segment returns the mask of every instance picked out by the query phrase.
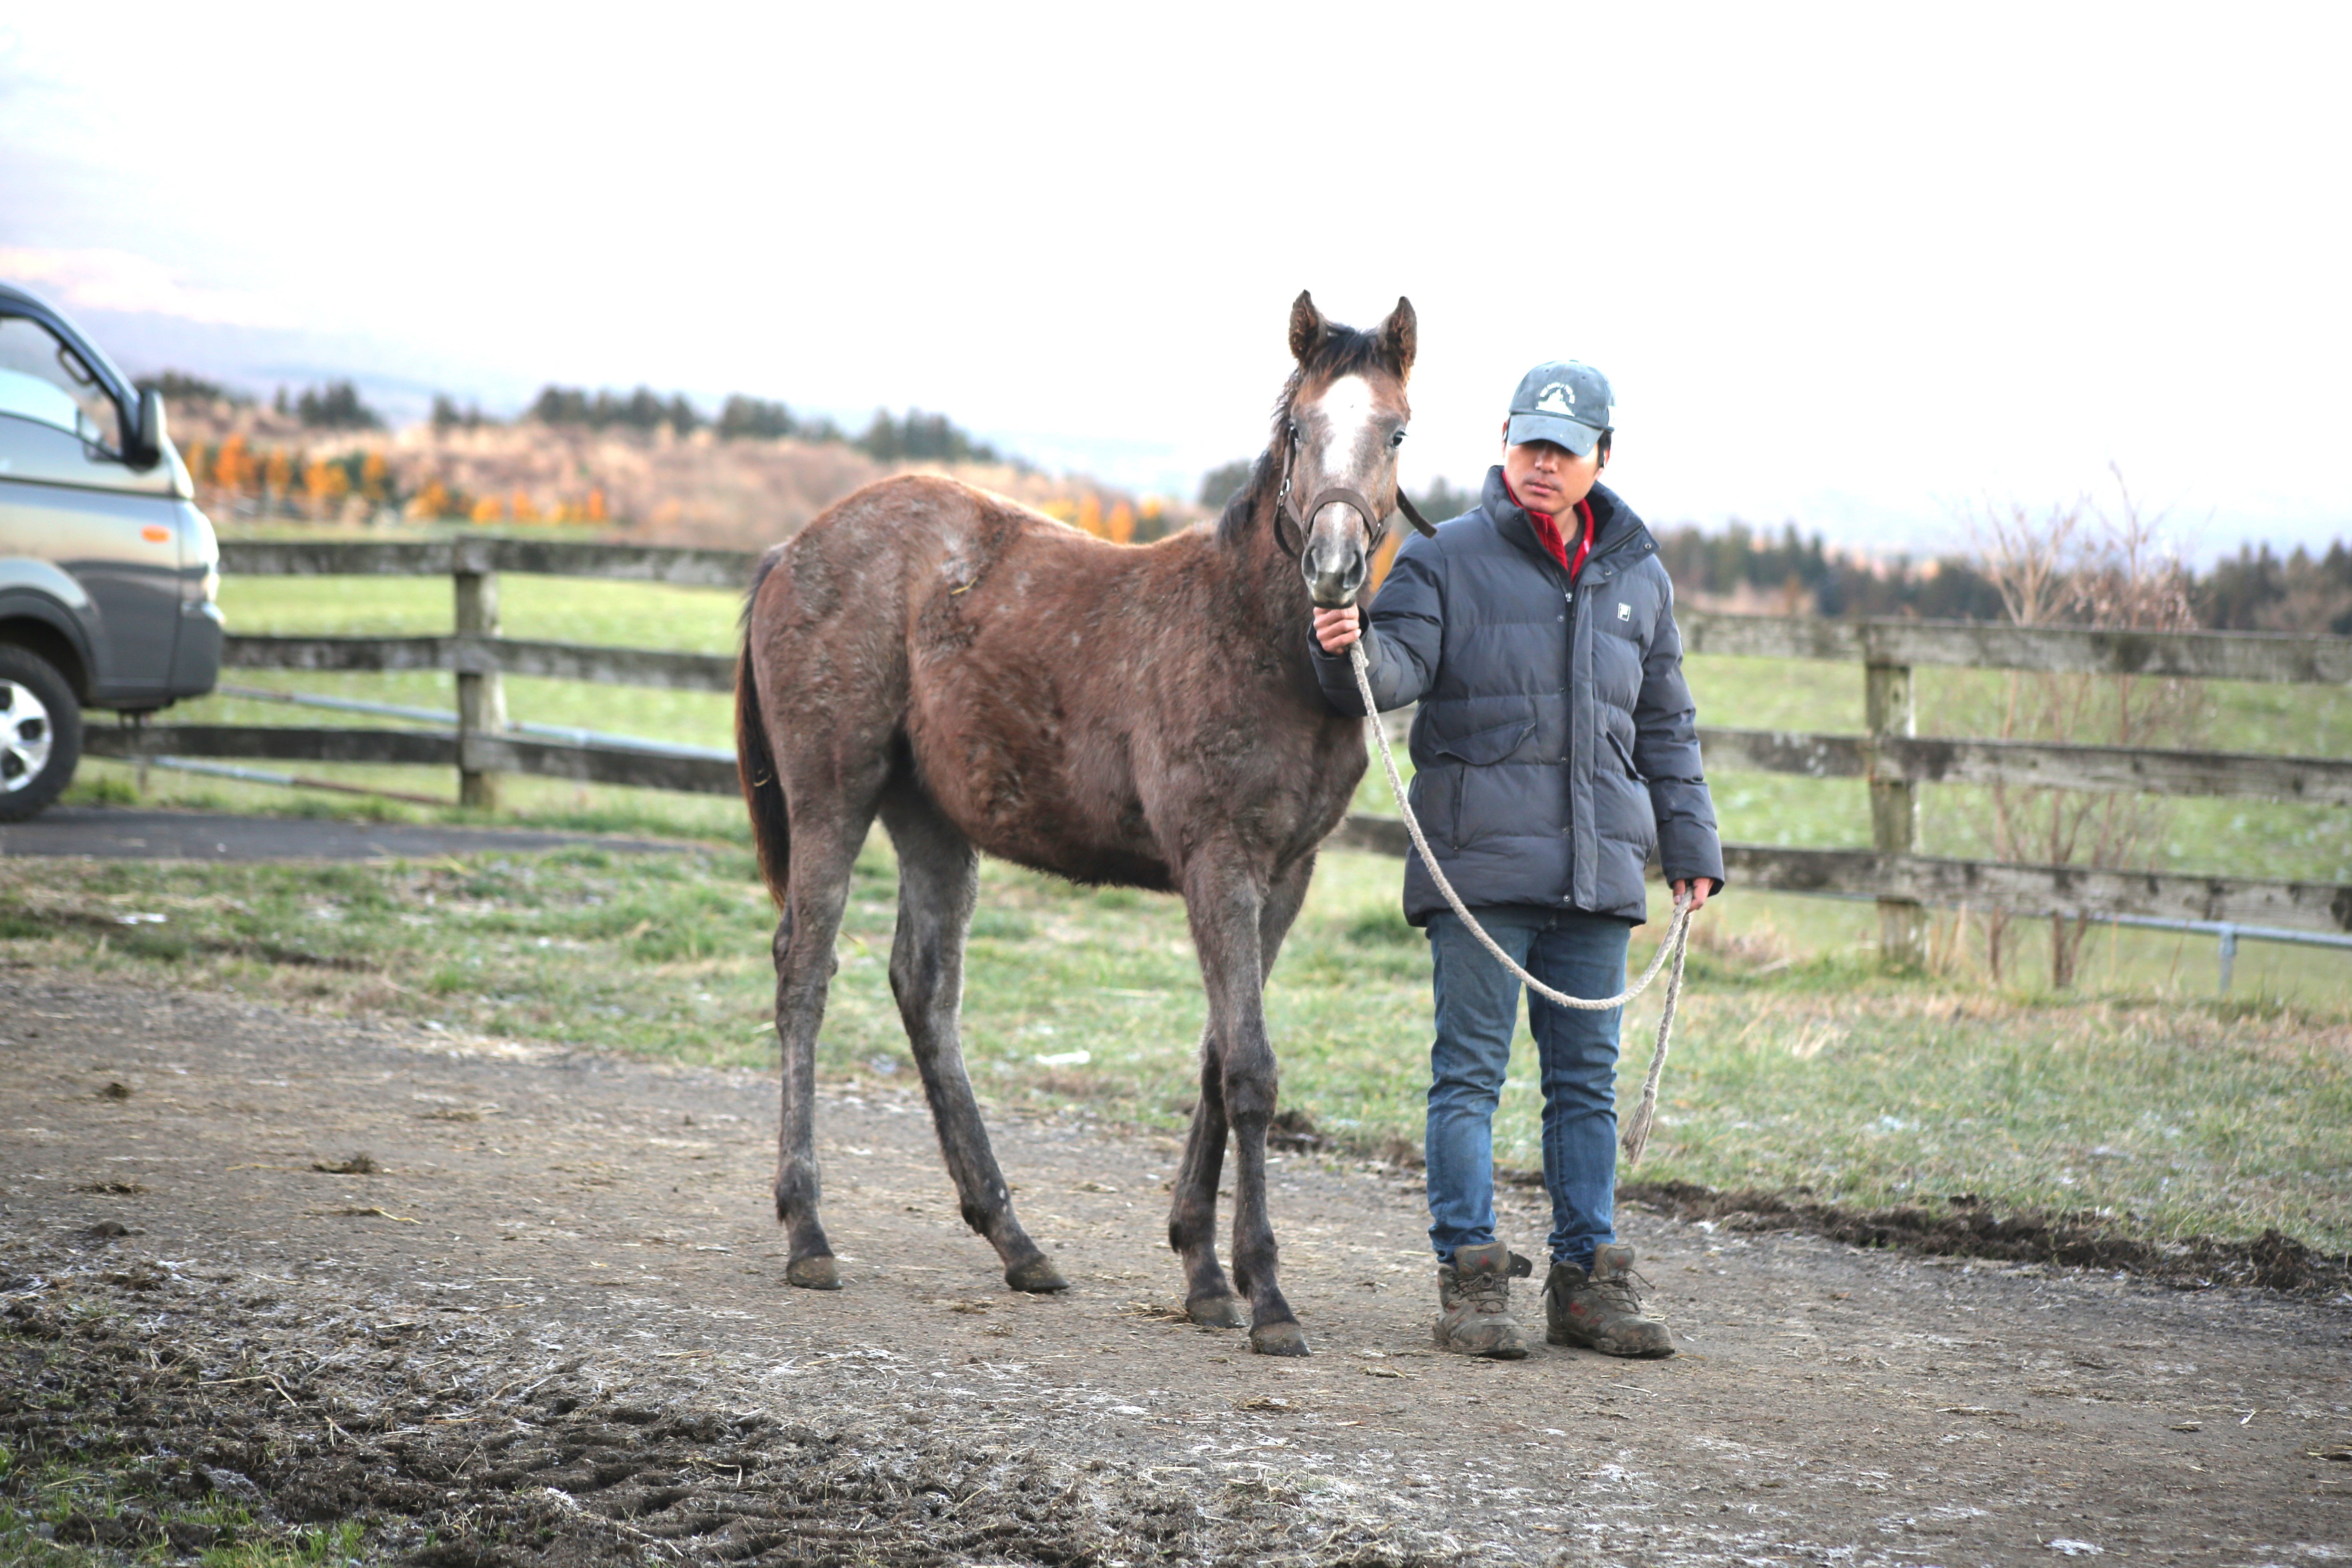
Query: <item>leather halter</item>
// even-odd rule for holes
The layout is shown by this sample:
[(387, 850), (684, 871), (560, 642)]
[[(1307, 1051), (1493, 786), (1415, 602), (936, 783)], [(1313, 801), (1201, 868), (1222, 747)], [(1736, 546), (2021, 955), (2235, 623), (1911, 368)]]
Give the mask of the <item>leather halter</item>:
[[(1285, 407), (1286, 439), (1280, 487), (1274, 508), (1273, 531), (1277, 546), (1294, 560), (1302, 559), (1309, 522), (1325, 506), (1334, 503), (1346, 504), (1364, 518), (1370, 544), (1366, 556), (1375, 554), (1387, 535), (1384, 518), (1360, 491), (1347, 486), (1329, 486), (1316, 495), (1300, 518), (1288, 502), (1299, 437), (1292, 412)], [(1399, 482), (1393, 487), (1396, 507), (1423, 535), (1433, 537), (1436, 530), (1422, 516)], [(1286, 520), (1297, 533), (1298, 542), (1295, 547), (1285, 536)]]

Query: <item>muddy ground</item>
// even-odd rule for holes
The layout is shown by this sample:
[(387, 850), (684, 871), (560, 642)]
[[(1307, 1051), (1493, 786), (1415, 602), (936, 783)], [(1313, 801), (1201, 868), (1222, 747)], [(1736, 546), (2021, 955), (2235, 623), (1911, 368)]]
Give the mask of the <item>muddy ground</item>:
[[(2351, 1553), (2352, 1444), (2352, 1316), (2340, 1300), (1877, 1250), (1628, 1211), (1622, 1220), (1685, 1352), (1638, 1364), (1546, 1346), (1518, 1364), (1470, 1363), (1427, 1353), (1433, 1289), (1418, 1179), (1391, 1167), (1298, 1153), (1275, 1167), (1286, 1285), (1318, 1352), (1304, 1363), (1252, 1358), (1242, 1337), (1179, 1321), (1177, 1269), (1159, 1237), (1175, 1147), (1061, 1119), (995, 1118), (996, 1142), (1027, 1221), (1075, 1281), (1066, 1297), (1015, 1297), (958, 1217), (916, 1087), (894, 1078), (830, 1085), (820, 1121), (831, 1230), (849, 1284), (836, 1295), (788, 1290), (767, 1195), (775, 1105), (765, 1079), (457, 1041), (401, 1024), (320, 1019), (226, 997), (148, 991), (23, 970), (0, 976), (0, 1431), (22, 1475), (58, 1463), (116, 1475), (131, 1506), (53, 1525), (58, 1538), (187, 1553), (226, 1542), (217, 1501), (236, 1499), (258, 1523), (362, 1519), (370, 1555), (429, 1563), (1984, 1563), (2098, 1555), (2115, 1563), (2305, 1563)], [(1543, 1231), (1535, 1193), (1509, 1193), (1506, 1236), (1530, 1252)]]

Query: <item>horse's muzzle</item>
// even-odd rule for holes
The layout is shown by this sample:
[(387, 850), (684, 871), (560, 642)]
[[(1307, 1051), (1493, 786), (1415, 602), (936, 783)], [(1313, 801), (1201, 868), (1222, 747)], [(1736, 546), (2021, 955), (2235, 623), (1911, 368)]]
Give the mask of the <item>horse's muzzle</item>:
[(1301, 554), (1302, 574), (1315, 606), (1321, 608), (1337, 608), (1354, 603), (1367, 576), (1368, 563), (1364, 552), (1349, 544), (1326, 551), (1310, 547)]
[(1307, 522), (1299, 556), (1302, 572), (1315, 605), (1320, 608), (1336, 608), (1354, 602), (1370, 568), (1367, 551), (1351, 538), (1318, 540), (1313, 526), (1328, 506), (1342, 506), (1359, 514), (1366, 541), (1377, 542), (1381, 530), (1381, 516), (1360, 491), (1345, 486), (1329, 486), (1316, 496), (1304, 511)]

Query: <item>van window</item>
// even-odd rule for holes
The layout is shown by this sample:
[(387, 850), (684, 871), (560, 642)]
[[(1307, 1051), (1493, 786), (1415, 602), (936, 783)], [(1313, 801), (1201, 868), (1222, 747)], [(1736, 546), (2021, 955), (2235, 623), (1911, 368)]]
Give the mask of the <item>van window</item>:
[(94, 373), (79, 353), (38, 322), (24, 317), (0, 316), (0, 413), (61, 428), (114, 455), (121, 450), (119, 409)]

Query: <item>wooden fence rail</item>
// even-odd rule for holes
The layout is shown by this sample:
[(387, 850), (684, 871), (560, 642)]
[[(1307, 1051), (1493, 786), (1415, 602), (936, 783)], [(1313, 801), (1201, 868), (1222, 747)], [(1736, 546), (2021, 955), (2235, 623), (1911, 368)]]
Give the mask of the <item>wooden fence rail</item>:
[[(1710, 768), (1827, 778), (1877, 778), (1912, 783), (2001, 783), (2084, 790), (2352, 804), (2352, 760), (1906, 736), (1795, 732), (1702, 726), (1699, 737)], [(442, 669), (715, 692), (731, 691), (736, 661), (728, 656), (455, 635), (393, 637), (233, 636), (225, 640), (224, 663), (234, 668), (316, 671), (405, 671)]]
[[(1710, 769), (1864, 780), (1872, 806), (1873, 848), (1857, 850), (1726, 845), (1729, 874), (1756, 889), (1874, 897), (1880, 902), (1882, 950), (1894, 958), (1917, 954), (1922, 905), (2231, 921), (2326, 931), (2352, 931), (2352, 888), (1948, 859), (1916, 855), (1920, 784), (1959, 783), (2352, 805), (2352, 760), (1917, 736), (1913, 668), (1921, 666), (2352, 686), (2352, 638), (2231, 633), (2149, 633), (1887, 619), (1850, 621), (1684, 610), (1677, 618), (1689, 653), (1835, 661), (1864, 666), (1866, 732), (1857, 735), (1703, 727), (1699, 737)], [(499, 635), (497, 574), (510, 572), (742, 589), (759, 557), (744, 552), (467, 538), (422, 542), (225, 542), (220, 569), (230, 575), (451, 575), (457, 600), (456, 635), (410, 637), (230, 637), (224, 661), (234, 668), (324, 671), (450, 670), (458, 678), (458, 723), (450, 731), (179, 725), (89, 733), (93, 754), (455, 764), (467, 805), (494, 805), (496, 776), (512, 773), (702, 793), (734, 793), (735, 768), (723, 759), (519, 738), (505, 730), (502, 677), (511, 675), (713, 692), (732, 689), (731, 657), (504, 638)], [(1334, 840), (1401, 855), (1404, 834), (1394, 819), (1352, 816)]]
[[(1891, 666), (1937, 666), (2352, 685), (2352, 638), (2279, 634), (2102, 631), (1890, 618), (1848, 620), (1732, 614), (1685, 608), (1676, 616), (1687, 652)], [(505, 572), (651, 582), (676, 585), (741, 589), (749, 584), (757, 552), (495, 539), (417, 542), (223, 542), (220, 571), (228, 575), (458, 575)]]
[(85, 731), (85, 750), (90, 754), (120, 759), (182, 757), (457, 767), (463, 771), (559, 777), (581, 782), (730, 795), (740, 793), (733, 760), (596, 743), (418, 730), (223, 725), (174, 725)]
[(1824, 778), (1874, 778), (1912, 783), (2003, 784), (2086, 790), (2352, 805), (2352, 760), (1895, 735), (1822, 734), (1703, 727), (1698, 733), (1708, 771), (1751, 771)]
[(509, 573), (652, 582), (679, 586), (741, 589), (748, 586), (759, 555), (751, 552), (563, 542), (503, 537), (405, 542), (223, 541), (220, 571), (226, 575), (449, 575)]
[[(2034, 915), (2060, 912), (2234, 922), (2329, 932), (2352, 931), (2352, 887), (2334, 885), (1890, 855), (1862, 849), (1832, 849), (1727, 843), (1727, 873), (1738, 885), (1764, 890), (1899, 899), (1914, 902)], [(1410, 838), (1398, 819), (1360, 815), (1350, 816), (1329, 842), (1402, 858), (1410, 850)]]
[(2352, 638), (2326, 636), (2197, 632), (2147, 632), (1896, 619), (1843, 620), (1686, 611), (1676, 614), (1686, 652), (1824, 660), (1883, 667), (1944, 666), (2044, 672), (2230, 679), (2260, 682), (2352, 684)]
[[(2079, 880), (2037, 880), (2041, 868), (1930, 861), (1916, 856), (1921, 782), (2002, 783), (2073, 788), (2341, 800), (2348, 769), (2335, 760), (2205, 755), (2136, 749), (1918, 738), (1914, 669), (1925, 665), (2109, 676), (2210, 679), (2352, 685), (2352, 639), (2326, 637), (2101, 630), (1880, 619), (1857, 622), (1698, 613), (1684, 621), (1685, 649), (1696, 653), (1861, 661), (1864, 669), (1865, 737), (1740, 735), (1721, 749), (1789, 772), (1819, 773), (1849, 764), (1869, 790), (1882, 954), (1897, 963), (1916, 962), (1922, 953), (1923, 905), (2021, 898), (2050, 910), (2143, 913), (2097, 903), (2114, 889)], [(1969, 877), (1922, 871), (1927, 866), (1970, 866)], [(2014, 872), (2027, 881), (2011, 887), (1994, 872)]]
[(223, 665), (232, 668), (327, 671), (378, 671), (450, 670), (467, 674), (536, 677), (665, 689), (727, 692), (733, 690), (735, 659), (729, 656), (525, 640), (478, 634), (389, 637), (231, 636), (224, 639)]
[[(1727, 844), (1727, 872), (1742, 885), (1766, 890), (1903, 898), (1907, 901), (2032, 914), (2058, 911), (2238, 922), (2321, 931), (2352, 931), (2352, 887), (1884, 855), (1872, 851)], [(180, 725), (87, 731), (89, 753), (129, 761), (153, 756), (449, 766), (692, 793), (734, 795), (739, 788), (734, 763), (727, 759), (654, 753), (636, 748), (395, 729)], [(1410, 846), (1402, 824), (1392, 817), (1353, 815), (1333, 837), (1334, 843), (1402, 857)]]

